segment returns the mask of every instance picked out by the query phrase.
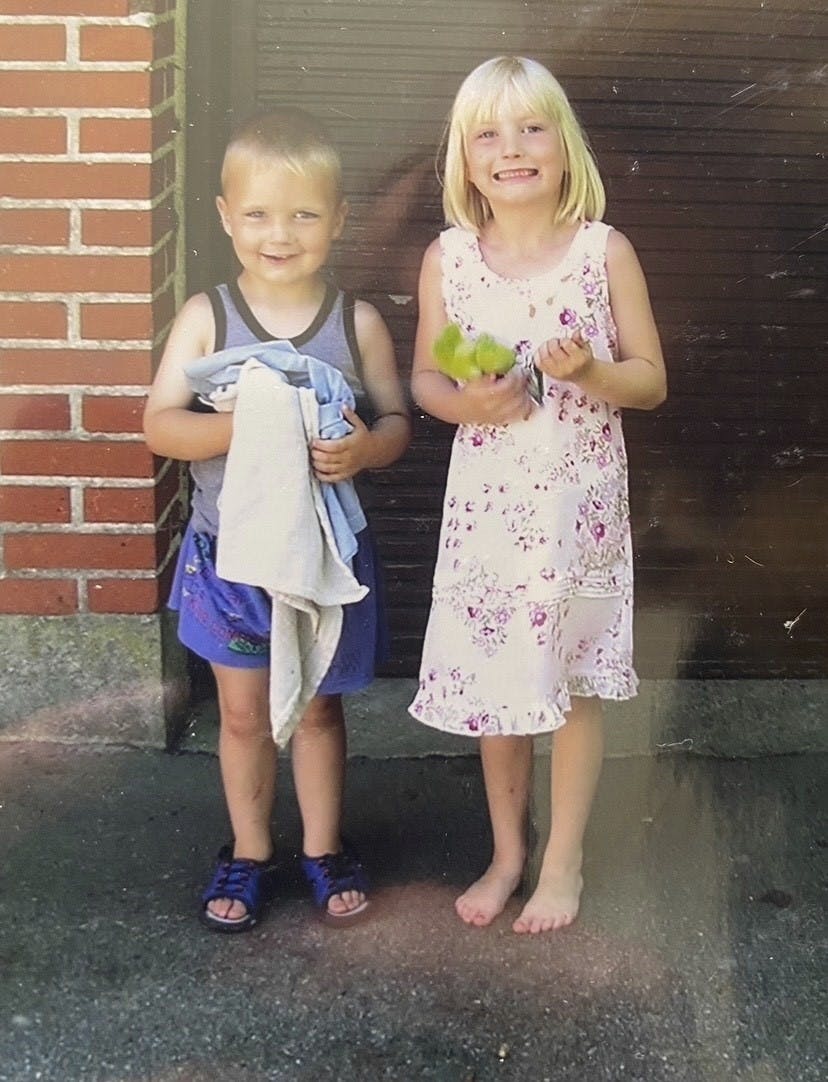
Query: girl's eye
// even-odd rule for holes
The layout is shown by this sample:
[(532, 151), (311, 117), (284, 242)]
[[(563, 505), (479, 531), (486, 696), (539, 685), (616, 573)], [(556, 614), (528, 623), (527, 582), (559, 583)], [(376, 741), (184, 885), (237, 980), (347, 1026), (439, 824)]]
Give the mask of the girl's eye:
[(497, 133), (492, 129), (485, 129), (477, 133), (477, 139), (488, 139), (492, 138)]
[(544, 129), (543, 125), (534, 123), (532, 124), (527, 124), (524, 129), (529, 133), (535, 133), (542, 132)]

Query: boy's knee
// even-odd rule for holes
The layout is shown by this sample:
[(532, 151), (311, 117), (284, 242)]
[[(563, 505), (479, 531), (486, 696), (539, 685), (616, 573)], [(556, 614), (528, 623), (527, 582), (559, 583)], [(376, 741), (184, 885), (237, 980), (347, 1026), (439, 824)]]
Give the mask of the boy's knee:
[(229, 735), (238, 738), (259, 738), (270, 737), (270, 731), (269, 720), (265, 711), (246, 704), (222, 703), (220, 724), (223, 731)]
[(302, 733), (306, 735), (316, 732), (326, 732), (338, 729), (344, 726), (344, 721), (340, 698), (336, 696), (318, 696), (311, 701), (304, 714), (300, 726)]

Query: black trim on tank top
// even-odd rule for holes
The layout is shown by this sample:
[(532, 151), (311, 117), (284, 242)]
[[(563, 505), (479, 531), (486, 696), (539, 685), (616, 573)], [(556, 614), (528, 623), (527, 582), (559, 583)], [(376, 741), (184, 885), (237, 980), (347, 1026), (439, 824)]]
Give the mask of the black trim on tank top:
[[(284, 340), (267, 331), (256, 318), (245, 299), (236, 280), (228, 283), (228, 289), (230, 296), (246, 326), (256, 338), (263, 342), (268, 342)], [(287, 339), (297, 348), (315, 336), (319, 331), (331, 313), (338, 294), (337, 290), (331, 283), (326, 283), (326, 292), (321, 305), (310, 326), (303, 332), (295, 337)]]
[(343, 296), (342, 306), (344, 331), (356, 373), (364, 388), (363, 362), (355, 328), (355, 312), (356, 298), (352, 293), (346, 292)]
[(215, 326), (213, 352), (219, 352), (225, 348), (227, 336), (227, 321), (226, 310), (218, 287), (214, 286), (207, 291), (207, 295), (210, 301), (213, 313)]

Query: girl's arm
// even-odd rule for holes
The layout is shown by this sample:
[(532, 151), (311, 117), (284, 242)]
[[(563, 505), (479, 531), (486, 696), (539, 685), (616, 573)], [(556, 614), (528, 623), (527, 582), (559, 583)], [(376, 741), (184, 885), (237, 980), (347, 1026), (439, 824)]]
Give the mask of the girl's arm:
[(433, 344), (448, 322), (441, 291), (440, 243), (438, 238), (427, 248), (422, 264), (419, 287), (419, 314), (412, 375), (412, 392), (415, 400), (425, 411), (441, 420), (454, 424), (504, 424), (524, 419), (532, 408), (524, 373), (516, 367), (503, 378), (487, 375), (471, 380), (461, 388), (437, 369), (432, 350)]
[(207, 459), (227, 452), (232, 432), (232, 413), (195, 413), (188, 409), (193, 393), (185, 376), (184, 367), (187, 363), (212, 352), (215, 332), (212, 310), (207, 294), (198, 294), (188, 300), (180, 311), (174, 322), (144, 410), (143, 429), (148, 448), (156, 454), (188, 461)]
[(362, 470), (386, 467), (401, 457), (410, 442), (411, 420), (396, 365), (392, 340), (383, 319), (375, 308), (366, 302), (358, 300), (355, 307), (355, 332), (362, 360), (363, 383), (378, 417), (370, 429), (353, 410), (345, 409), (342, 413), (355, 430), (339, 440), (315, 439), (311, 447), (311, 460), (316, 476), (320, 481), (335, 482), (349, 479)]
[(537, 352), (534, 363), (552, 378), (574, 382), (590, 395), (608, 402), (612, 406), (652, 410), (664, 401), (667, 391), (666, 372), (658, 333), (654, 321), (644, 274), (632, 245), (624, 235), (614, 230), (608, 236), (607, 267), (611, 309), (618, 332), (619, 362), (603, 361), (593, 356), (590, 346), (579, 333), (568, 339), (549, 339)]

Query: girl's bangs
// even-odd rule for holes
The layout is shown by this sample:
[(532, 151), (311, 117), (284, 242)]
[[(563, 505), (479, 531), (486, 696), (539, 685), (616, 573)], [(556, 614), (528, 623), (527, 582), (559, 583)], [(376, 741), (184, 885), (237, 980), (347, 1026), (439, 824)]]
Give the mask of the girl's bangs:
[(545, 117), (555, 119), (552, 94), (542, 92), (540, 88), (530, 85), (523, 71), (508, 73), (481, 90), (469, 104), (466, 121), (463, 125), (464, 132), (468, 134), (470, 130), (492, 121), (505, 110), (527, 116)]

